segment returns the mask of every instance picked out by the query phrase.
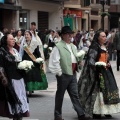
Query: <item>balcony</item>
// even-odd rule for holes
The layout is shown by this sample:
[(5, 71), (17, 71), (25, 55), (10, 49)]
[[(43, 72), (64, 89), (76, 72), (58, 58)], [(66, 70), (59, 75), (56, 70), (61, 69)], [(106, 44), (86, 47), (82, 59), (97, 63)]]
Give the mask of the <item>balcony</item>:
[[(100, 4), (90, 4), (90, 6), (92, 10), (96, 10), (97, 12), (98, 9), (102, 9), (102, 5)], [(111, 7), (107, 5), (103, 6), (106, 8), (104, 9), (109, 9)]]
[(80, 1), (81, 0), (70, 0), (68, 1), (64, 1), (64, 7), (71, 8), (81, 8)]

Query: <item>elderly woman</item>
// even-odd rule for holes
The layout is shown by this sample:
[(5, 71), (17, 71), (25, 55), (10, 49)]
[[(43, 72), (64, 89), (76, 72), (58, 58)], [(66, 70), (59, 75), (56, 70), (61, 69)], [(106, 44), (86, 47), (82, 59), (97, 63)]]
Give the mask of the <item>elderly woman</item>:
[(102, 31), (97, 31), (92, 42), (92, 43), (89, 48), (83, 69), (80, 76), (78, 83), (78, 90), (81, 103), (87, 113), (88, 113), (96, 119), (97, 118), (101, 118), (101, 115), (105, 115), (105, 117), (109, 118), (113, 117), (109, 114), (120, 112), (120, 106), (119, 102), (120, 102), (119, 96), (119, 92), (114, 75), (112, 71), (112, 69), (108, 60), (108, 53), (106, 48), (104, 44), (106, 40), (106, 34)]
[(31, 32), (32, 31), (26, 30), (28, 31), (25, 31), (24, 39), (23, 40), (20, 47), (20, 53), (22, 57), (22, 60), (28, 60), (33, 62), (34, 63), (34, 67), (26, 73), (25, 77), (24, 80), (25, 78), (26, 88), (28, 92), (29, 90), (29, 95), (31, 95), (33, 91), (38, 90), (43, 90), (47, 89), (48, 86), (47, 79), (42, 67), (44, 65), (39, 63), (38, 62), (37, 64), (36, 59), (41, 57), (41, 54), (39, 48), (39, 42), (34, 37)]
[(22, 71), (17, 68), (17, 65), (21, 60), (20, 56), (16, 49), (13, 48), (14, 44), (15, 46), (15, 41), (13, 35), (9, 34), (7, 34), (1, 39), (0, 56), (0, 116), (6, 117), (13, 118), (13, 120), (22, 120), (22, 117), (25, 116), (29, 116), (29, 108), (28, 101), (26, 96), (26, 92), (24, 82)]

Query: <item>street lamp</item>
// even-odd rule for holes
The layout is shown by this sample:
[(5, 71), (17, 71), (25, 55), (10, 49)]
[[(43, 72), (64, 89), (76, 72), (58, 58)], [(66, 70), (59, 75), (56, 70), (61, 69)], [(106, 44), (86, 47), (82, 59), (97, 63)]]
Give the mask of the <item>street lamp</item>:
[(89, 30), (90, 26), (89, 28), (90, 22), (89, 24), (90, 18), (90, 14), (89, 16), (90, 12), (89, 10), (85, 10), (85, 12), (88, 16), (88, 32)]
[[(105, 8), (104, 10), (104, 6), (107, 0), (100, 0), (100, 2), (102, 6), (102, 11), (104, 14)], [(104, 17), (106, 16), (102, 15), (102, 22), (101, 20), (102, 24), (102, 28), (104, 31)]]

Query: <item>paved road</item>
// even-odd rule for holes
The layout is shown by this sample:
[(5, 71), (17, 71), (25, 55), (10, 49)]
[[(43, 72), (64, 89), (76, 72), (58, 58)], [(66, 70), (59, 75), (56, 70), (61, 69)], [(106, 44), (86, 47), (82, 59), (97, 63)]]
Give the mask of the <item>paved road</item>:
[[(56, 87), (56, 80), (54, 75), (48, 72), (47, 73), (48, 81), (49, 85), (48, 89), (44, 91), (37, 91), (34, 93), (32, 97), (29, 97), (30, 105), (30, 117), (28, 118), (24, 118), (24, 120), (54, 120), (54, 103)], [(66, 120), (77, 120), (77, 115), (73, 108), (72, 109), (72, 105), (71, 102), (67, 93), (66, 92), (63, 104), (63, 118)], [(116, 71), (116, 64), (113, 60), (111, 63), (116, 80), (119, 88), (120, 88), (120, 71)], [(114, 119), (120, 120), (120, 114), (115, 114), (113, 115)], [(5, 118), (4, 118), (0, 118), (0, 120), (9, 120)], [(78, 77), (79, 79), (79, 75), (78, 73)]]

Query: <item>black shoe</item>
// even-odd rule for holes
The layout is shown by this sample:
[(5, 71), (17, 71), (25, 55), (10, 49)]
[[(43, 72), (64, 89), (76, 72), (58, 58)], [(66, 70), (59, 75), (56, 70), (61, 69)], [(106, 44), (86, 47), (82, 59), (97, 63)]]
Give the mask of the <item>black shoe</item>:
[(93, 114), (93, 119), (101, 119), (101, 115), (99, 114)]
[(32, 97), (32, 93), (34, 92), (30, 91), (29, 90), (28, 97)]
[(13, 120), (17, 120), (17, 118), (13, 118)]
[(22, 118), (18, 118), (17, 120), (22, 120)]
[(90, 120), (91, 119), (90, 115), (86, 114), (84, 115), (82, 115), (78, 117), (78, 120)]
[(65, 120), (61, 118), (62, 117), (58, 117), (53, 120)]
[(20, 117), (18, 118), (13, 118), (13, 120), (22, 120), (24, 118)]
[(112, 118), (112, 115), (108, 114), (105, 114), (105, 117), (108, 118)]

